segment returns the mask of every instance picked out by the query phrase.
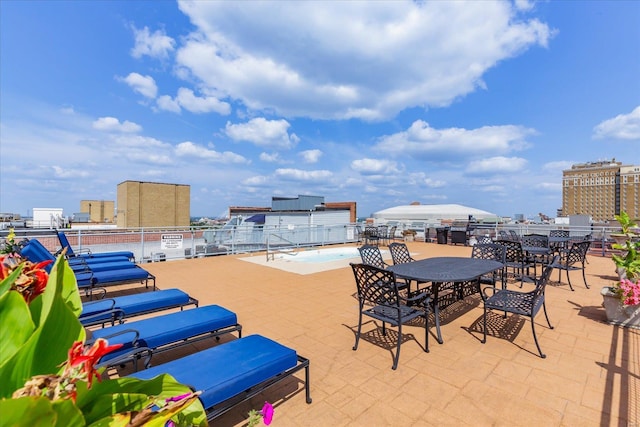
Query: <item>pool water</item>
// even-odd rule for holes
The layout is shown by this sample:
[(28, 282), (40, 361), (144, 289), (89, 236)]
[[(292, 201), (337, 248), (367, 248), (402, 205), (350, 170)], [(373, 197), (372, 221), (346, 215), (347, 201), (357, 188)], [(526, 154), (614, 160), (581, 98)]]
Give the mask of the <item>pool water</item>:
[[(299, 251), (294, 255), (289, 255), (285, 254), (281, 255), (281, 259), (293, 262), (310, 263), (319, 263), (330, 262), (349, 259), (359, 259), (360, 255), (357, 248), (353, 247), (346, 247), (344, 248), (316, 249)], [(384, 256), (384, 251), (382, 251)]]

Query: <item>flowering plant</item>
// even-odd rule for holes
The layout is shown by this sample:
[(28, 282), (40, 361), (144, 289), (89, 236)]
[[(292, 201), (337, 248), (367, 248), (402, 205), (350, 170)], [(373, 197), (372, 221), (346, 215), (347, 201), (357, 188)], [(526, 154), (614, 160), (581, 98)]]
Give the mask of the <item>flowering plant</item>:
[(640, 305), (640, 279), (634, 281), (629, 279), (622, 279), (612, 287), (613, 291), (620, 299), (624, 305)]
[(104, 355), (119, 346), (109, 346), (105, 340), (97, 340), (91, 345), (85, 345), (86, 333), (78, 319), (82, 306), (74, 274), (62, 254), (53, 265), (49, 275), (43, 270), (45, 263), (33, 264), (14, 253), (13, 237), (10, 233), (0, 258), (0, 330), (0, 425), (22, 426), (43, 425), (59, 426), (118, 425), (128, 426), (155, 425), (161, 426), (170, 421), (178, 425), (206, 425), (206, 416), (196, 393), (166, 374), (147, 381), (127, 377), (101, 380), (102, 370), (95, 370), (95, 363)]
[(622, 244), (616, 243), (612, 245), (613, 249), (622, 250), (622, 255), (613, 254), (612, 259), (624, 277), (632, 280), (640, 275), (640, 236), (634, 232), (634, 228), (638, 225), (630, 218), (626, 212), (622, 211), (620, 214), (615, 216), (616, 220), (621, 224), (622, 232), (626, 239)]
[(249, 417), (247, 427), (255, 427), (259, 422), (261, 418), (266, 426), (270, 425), (273, 418), (274, 412), (274, 408), (269, 402), (265, 402), (261, 411), (251, 410), (249, 413)]

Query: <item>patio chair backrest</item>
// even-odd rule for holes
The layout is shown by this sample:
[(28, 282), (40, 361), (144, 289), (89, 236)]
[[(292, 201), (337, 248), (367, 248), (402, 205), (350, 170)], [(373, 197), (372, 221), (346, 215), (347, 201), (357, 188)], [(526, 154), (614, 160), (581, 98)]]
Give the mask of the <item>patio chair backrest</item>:
[(407, 245), (403, 243), (394, 242), (389, 245), (389, 250), (391, 254), (394, 265), (397, 264), (402, 264), (414, 261), (414, 260), (411, 256), (409, 251)]
[(509, 230), (509, 234), (512, 240), (517, 241), (521, 240), (520, 239), (517, 233), (513, 230)]
[(72, 257), (76, 256), (67, 237), (65, 233), (61, 231), (57, 231), (57, 235), (60, 243), (63, 249), (67, 247), (67, 251), (66, 253), (68, 257)]
[(378, 233), (378, 228), (375, 226), (365, 226), (365, 230), (364, 233), (366, 237), (371, 238), (376, 238), (379, 236)]
[(506, 261), (506, 250), (505, 246), (499, 244), (493, 243), (479, 243), (474, 245), (472, 249), (471, 258), (493, 260), (500, 262), (504, 264)]
[(572, 243), (571, 247), (562, 260), (561, 258), (561, 263), (567, 266), (571, 266), (577, 263), (584, 264), (585, 258), (590, 246), (591, 242), (592, 241), (587, 240), (583, 241), (577, 242)]
[(477, 244), (483, 244), (490, 243), (494, 243), (491, 237), (487, 236), (477, 236), (476, 238)]
[(570, 234), (568, 230), (550, 230), (549, 236), (552, 237), (558, 237), (569, 238), (570, 236)]
[(364, 245), (358, 248), (363, 264), (374, 266), (383, 269), (387, 266), (383, 259), (382, 254), (378, 246), (371, 245)]
[(364, 264), (351, 264), (356, 283), (358, 298), (361, 306), (365, 304), (378, 305), (393, 306), (400, 307), (400, 299), (396, 282), (395, 274), (393, 272), (370, 265)]
[(528, 234), (523, 236), (521, 240), (522, 246), (549, 248), (549, 241), (548, 236), (539, 234)]
[(522, 250), (522, 246), (520, 242), (511, 240), (500, 240), (495, 242), (505, 248), (505, 258), (506, 262), (512, 263), (516, 263), (524, 261), (524, 254)]

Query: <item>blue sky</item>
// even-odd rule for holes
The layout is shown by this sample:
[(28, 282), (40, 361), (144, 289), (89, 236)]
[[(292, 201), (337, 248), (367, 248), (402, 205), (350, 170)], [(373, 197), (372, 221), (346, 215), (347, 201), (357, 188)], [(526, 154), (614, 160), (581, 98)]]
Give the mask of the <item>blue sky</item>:
[(191, 216), (222, 216), (229, 206), (270, 206), (272, 196), (321, 195), (328, 201), (357, 201), (359, 216), (416, 201), (426, 204), (457, 203), (503, 215), (543, 213), (552, 217), (561, 206), (561, 171), (577, 163), (615, 158), (625, 164), (640, 165), (640, 1), (463, 2), (445, 1), (274, 1), (4, 1), (0, 2), (0, 211), (28, 215), (34, 207), (63, 208), (66, 216), (79, 211), (80, 199), (115, 200), (117, 185), (126, 179), (191, 185)]

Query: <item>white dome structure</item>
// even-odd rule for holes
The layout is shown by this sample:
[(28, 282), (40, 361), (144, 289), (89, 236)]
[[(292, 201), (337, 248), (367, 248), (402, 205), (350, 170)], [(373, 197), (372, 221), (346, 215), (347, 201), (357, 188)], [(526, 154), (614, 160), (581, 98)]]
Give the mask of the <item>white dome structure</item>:
[(489, 212), (457, 204), (444, 204), (422, 205), (406, 205), (398, 206), (382, 210), (374, 213), (373, 218), (375, 223), (400, 222), (423, 222), (429, 224), (439, 224), (443, 221), (467, 221), (470, 215), (479, 222), (494, 222), (498, 220), (499, 216)]

